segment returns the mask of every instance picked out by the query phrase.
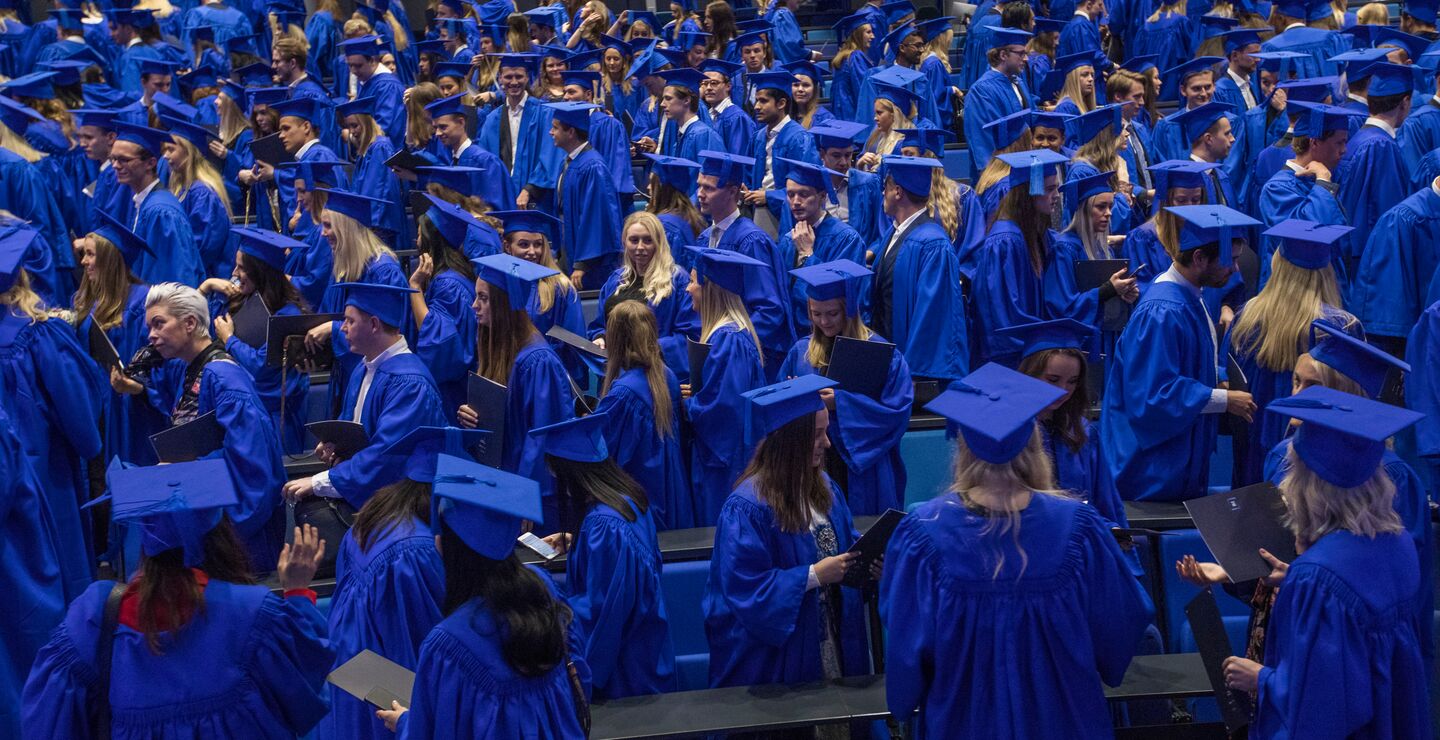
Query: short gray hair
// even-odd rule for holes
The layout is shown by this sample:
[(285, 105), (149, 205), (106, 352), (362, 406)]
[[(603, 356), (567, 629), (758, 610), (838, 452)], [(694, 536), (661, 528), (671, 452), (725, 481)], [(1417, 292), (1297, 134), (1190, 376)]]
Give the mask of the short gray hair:
[(210, 339), (210, 317), (208, 303), (204, 296), (196, 289), (179, 283), (168, 282), (153, 285), (148, 292), (145, 304), (146, 310), (159, 306), (177, 319), (193, 318), (196, 323), (196, 328), (192, 336), (203, 336)]

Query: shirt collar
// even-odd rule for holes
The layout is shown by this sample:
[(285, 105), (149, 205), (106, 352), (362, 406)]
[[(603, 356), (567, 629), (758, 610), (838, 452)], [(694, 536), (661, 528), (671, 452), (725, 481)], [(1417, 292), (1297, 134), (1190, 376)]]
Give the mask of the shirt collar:
[(1360, 96), (1350, 92), (1347, 92), (1347, 98), (1352, 101), (1368, 105), (1367, 97)]
[(468, 136), (453, 153), (453, 156), (457, 157), (472, 145), (473, 142)]
[(712, 110), (712, 114), (717, 115), (733, 105), (733, 101), (728, 97), (724, 97), (719, 104), (716, 105)]
[(132, 200), (137, 208), (140, 206), (152, 191), (156, 188), (159, 183), (158, 177), (142, 190), (136, 193)]
[(288, 87), (293, 88), (297, 86), (302, 82), (308, 77), (308, 73), (302, 70), (299, 75), (295, 80), (288, 84)]
[(577, 157), (589, 146), (589, 142), (583, 142), (567, 155), (567, 160), (573, 161)]
[(776, 124), (768, 131), (771, 137), (778, 135), (778, 132), (788, 124), (792, 122), (792, 119), (787, 115)]
[(1297, 164), (1295, 160), (1291, 159), (1293, 160), (1288, 160), (1285, 164), (1292, 172), (1299, 173), (1304, 172), (1305, 168)]
[(1395, 128), (1385, 121), (1377, 117), (1371, 116), (1366, 119), (1364, 125), (1369, 126), (1374, 126), (1381, 129), (1393, 139), (1397, 136)]
[(1282, 31), (1286, 31), (1297, 28), (1302, 28), (1306, 27), (1304, 23), (1300, 22), (1295, 22), (1285, 27)]
[(1227, 75), (1238, 84), (1242, 86), (1249, 84), (1249, 77), (1239, 75), (1234, 70), (1234, 69), (1227, 66)]
[(528, 91), (523, 93), (519, 103), (515, 107), (510, 107), (507, 99), (506, 106), (512, 115), (522, 112), (529, 98)]
[(714, 224), (714, 228), (723, 234), (738, 218), (741, 214), (738, 208), (728, 216)]
[(400, 335), (395, 343), (382, 352), (373, 360), (363, 360), (367, 372), (372, 371), (380, 364), (386, 360), (397, 355), (409, 352), (408, 345), (403, 335)]
[(1178, 264), (1172, 262), (1171, 266), (1162, 276), (1165, 282), (1173, 282), (1185, 288), (1193, 295), (1197, 297), (1201, 296), (1201, 288), (1195, 285), (1186, 278), (1178, 269)]
[(902, 233), (907, 229), (920, 217), (926, 213), (926, 208), (920, 208), (904, 221), (897, 225), (895, 232), (897, 235)]
[(142, 43), (141, 39), (137, 36), (129, 41), (126, 46), (127, 49), (134, 46), (138, 45)]
[(698, 121), (698, 116), (693, 115), (687, 120), (678, 126), (678, 132), (683, 135), (691, 125)]
[(308, 141), (296, 152), (294, 156), (296, 160), (301, 159), (308, 151), (319, 143), (319, 139), (315, 138)]
[(1075, 17), (1082, 17), (1087, 20), (1091, 20), (1088, 14), (1081, 10), (1077, 9), (1074, 14)]

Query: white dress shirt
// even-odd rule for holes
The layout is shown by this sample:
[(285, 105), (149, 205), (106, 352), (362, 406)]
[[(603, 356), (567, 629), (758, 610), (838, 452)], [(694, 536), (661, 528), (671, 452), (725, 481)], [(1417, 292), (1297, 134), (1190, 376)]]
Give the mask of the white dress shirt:
[(737, 220), (740, 214), (738, 207), (735, 211), (725, 218), (713, 224), (708, 247), (712, 248), (716, 248), (725, 231)]
[[(392, 357), (412, 353), (403, 335), (388, 348), (371, 360), (363, 360), (365, 371), (350, 421), (363, 424), (362, 411), (377, 368), (384, 362)], [(312, 476), (313, 495), (329, 498), (340, 498), (339, 493), (330, 482), (329, 471), (325, 470)]]
[[(1218, 377), (1218, 343), (1215, 326), (1201, 295), (1201, 288), (1193, 284), (1179, 272), (1176, 265), (1173, 263), (1167, 271), (1156, 278), (1154, 282), (1171, 282), (1180, 285), (1188, 290), (1198, 300), (1204, 314), (1209, 331), (1212, 347), (1212, 356), (1216, 365)], [(1205, 415), (1224, 412), (1228, 405), (1228, 391), (1221, 388), (1216, 388), (1212, 390), (1210, 399), (1202, 411)]]

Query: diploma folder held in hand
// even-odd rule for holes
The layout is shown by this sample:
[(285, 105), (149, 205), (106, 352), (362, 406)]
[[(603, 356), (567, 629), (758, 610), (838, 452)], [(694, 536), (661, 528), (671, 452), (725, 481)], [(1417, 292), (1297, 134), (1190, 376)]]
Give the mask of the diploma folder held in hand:
[(863, 588), (874, 581), (870, 573), (871, 566), (883, 556), (895, 529), (905, 516), (905, 512), (895, 509), (889, 509), (856, 541), (848, 551), (857, 555), (848, 568), (842, 583), (853, 588)]
[(258, 292), (250, 296), (232, 316), (234, 336), (246, 345), (257, 349), (265, 345), (268, 335), (268, 328), (271, 312)]
[(336, 454), (343, 458), (348, 458), (369, 445), (369, 438), (362, 424), (353, 421), (337, 420), (324, 420), (305, 424), (307, 429), (319, 442), (332, 444), (335, 448)]
[(484, 440), (468, 450), (477, 462), (492, 467), (500, 467), (506, 426), (505, 420), (508, 403), (508, 387), (472, 372), (467, 379), (466, 404), (474, 410), (479, 418), (475, 428), (491, 431)]
[(183, 424), (175, 426), (150, 436), (150, 442), (160, 463), (179, 463), (197, 460), (223, 447), (225, 430), (218, 422), (215, 411), (212, 411)]
[(411, 703), (415, 673), (392, 661), (370, 650), (366, 649), (338, 667), (327, 676), (327, 681), (349, 694), (378, 708), (392, 710), (392, 700), (408, 709)]
[(1282, 521), (1286, 508), (1279, 491), (1273, 484), (1265, 482), (1222, 493), (1214, 494), (1183, 502), (1204, 542), (1234, 584), (1268, 576), (1272, 567), (1258, 554), (1262, 547), (1279, 560), (1289, 563), (1297, 557), (1294, 536)]
[(862, 340), (841, 336), (836, 336), (826, 376), (839, 384), (840, 389), (852, 393), (861, 394), (873, 399), (878, 399), (890, 377), (889, 369), (896, 348), (894, 344), (885, 342)]

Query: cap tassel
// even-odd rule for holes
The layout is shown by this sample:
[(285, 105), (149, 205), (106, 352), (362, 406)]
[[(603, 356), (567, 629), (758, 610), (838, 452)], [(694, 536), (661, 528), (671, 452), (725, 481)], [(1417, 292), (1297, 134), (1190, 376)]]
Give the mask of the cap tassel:
[(1032, 155), (1030, 159), (1029, 168), (1029, 194), (1032, 196), (1038, 196), (1044, 194), (1044, 168), (1040, 166), (1038, 158)]

